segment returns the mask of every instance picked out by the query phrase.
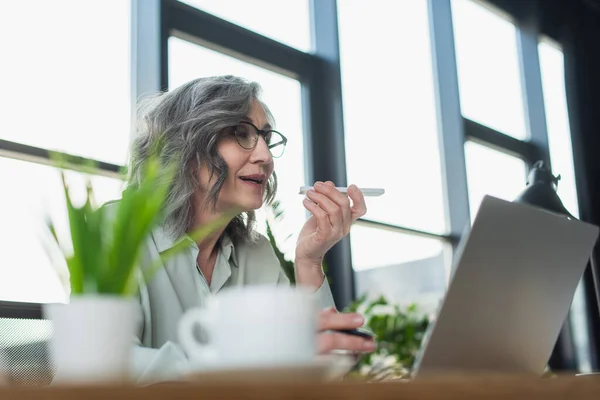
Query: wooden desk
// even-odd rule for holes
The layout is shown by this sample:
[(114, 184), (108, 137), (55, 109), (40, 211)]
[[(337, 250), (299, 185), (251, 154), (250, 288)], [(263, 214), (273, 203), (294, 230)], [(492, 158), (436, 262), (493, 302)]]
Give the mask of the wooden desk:
[(513, 399), (534, 400), (538, 399), (553, 400), (600, 399), (600, 376), (589, 376), (571, 377), (539, 378), (516, 378), (512, 377), (484, 378), (439, 379), (407, 382), (403, 381), (379, 383), (342, 382), (322, 384), (241, 384), (217, 385), (186, 383), (167, 383), (145, 387), (52, 387), (37, 389), (0, 388), (0, 399), (46, 400), (115, 399), (139, 400), (192, 399), (223, 399), (266, 400), (286, 399), (295, 400), (305, 399), (386, 400), (480, 399), (500, 400)]

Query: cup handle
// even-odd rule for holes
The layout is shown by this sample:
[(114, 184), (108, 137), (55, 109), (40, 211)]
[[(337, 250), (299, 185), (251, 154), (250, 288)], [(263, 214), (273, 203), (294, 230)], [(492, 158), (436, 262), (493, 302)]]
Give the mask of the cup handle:
[(197, 325), (205, 328), (209, 333), (209, 341), (210, 343), (211, 327), (213, 319), (211, 313), (208, 309), (195, 309), (187, 312), (183, 315), (179, 323), (178, 330), (179, 341), (188, 355), (188, 357), (192, 355), (196, 358), (208, 363), (214, 363), (217, 359), (217, 351), (214, 345), (201, 343), (197, 341), (194, 335), (194, 327)]

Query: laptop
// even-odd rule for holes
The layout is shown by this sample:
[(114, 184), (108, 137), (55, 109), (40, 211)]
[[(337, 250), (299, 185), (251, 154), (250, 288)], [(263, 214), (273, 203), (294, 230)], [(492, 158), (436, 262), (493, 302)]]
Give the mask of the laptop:
[(525, 374), (542, 375), (567, 315), (577, 286), (583, 274), (598, 236), (599, 227), (527, 205), (511, 202), (486, 195), (471, 228), (461, 241), (454, 261), (452, 277), (435, 321), (429, 327), (420, 353), (416, 358), (413, 376), (418, 378), (452, 374)]

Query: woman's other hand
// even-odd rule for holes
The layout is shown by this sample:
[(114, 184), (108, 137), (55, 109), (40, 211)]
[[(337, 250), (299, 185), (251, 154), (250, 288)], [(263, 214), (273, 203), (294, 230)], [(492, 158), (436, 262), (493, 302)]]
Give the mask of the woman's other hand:
[(320, 287), (324, 278), (322, 267), (323, 258), (327, 251), (331, 248), (349, 233), (352, 223), (365, 214), (367, 210), (363, 194), (354, 184), (348, 187), (348, 195), (339, 192), (331, 181), (325, 182), (316, 182), (313, 190), (308, 191), (304, 204), (305, 208), (310, 211), (312, 215), (306, 222), (301, 231), (297, 242), (295, 263), (296, 271), (296, 279), (298, 283), (316, 288)]
[(322, 311), (319, 317), (318, 354), (325, 354), (335, 350), (345, 350), (359, 353), (366, 352), (371, 352), (375, 350), (376, 345), (374, 340), (348, 334), (338, 333), (331, 330), (342, 329), (353, 329), (361, 327), (364, 323), (364, 319), (360, 314), (352, 313), (338, 313), (333, 309)]

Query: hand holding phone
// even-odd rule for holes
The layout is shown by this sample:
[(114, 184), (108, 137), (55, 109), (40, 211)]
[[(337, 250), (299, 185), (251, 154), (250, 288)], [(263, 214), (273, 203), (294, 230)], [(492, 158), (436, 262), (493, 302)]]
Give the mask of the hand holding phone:
[[(359, 189), (365, 197), (369, 196), (370, 197), (375, 197), (383, 195), (385, 192), (385, 190), (381, 188), (359, 188)], [(310, 190), (314, 190), (314, 187), (310, 186), (304, 186), (300, 187), (299, 194), (306, 194)], [(337, 190), (344, 194), (348, 193), (348, 187), (336, 187)]]
[(367, 339), (375, 339), (375, 334), (363, 328), (357, 328), (355, 329), (346, 329), (334, 330), (335, 332), (357, 336)]

